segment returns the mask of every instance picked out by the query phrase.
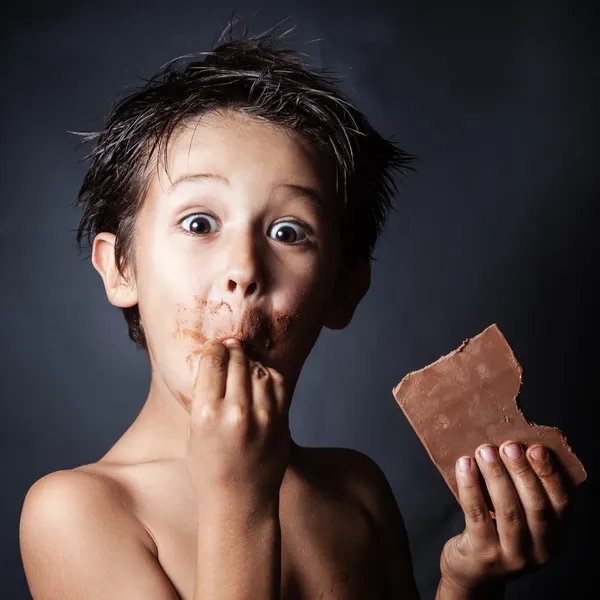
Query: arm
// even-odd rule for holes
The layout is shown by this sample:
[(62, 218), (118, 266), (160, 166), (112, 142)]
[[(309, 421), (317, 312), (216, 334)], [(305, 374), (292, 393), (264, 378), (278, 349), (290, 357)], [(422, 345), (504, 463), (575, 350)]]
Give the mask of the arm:
[(126, 598), (130, 600), (179, 600), (176, 592), (140, 533), (141, 524), (125, 507), (115, 492), (104, 482), (92, 476), (71, 471), (59, 471), (45, 476), (36, 482), (28, 491), (22, 509), (19, 534), (21, 554), (27, 582), (34, 600), (107, 600), (115, 598)]
[(279, 506), (275, 505), (259, 510), (250, 502), (224, 498), (222, 502), (199, 507), (197, 567), (194, 600), (244, 599), (275, 600), (280, 598), (281, 540), (279, 514)]

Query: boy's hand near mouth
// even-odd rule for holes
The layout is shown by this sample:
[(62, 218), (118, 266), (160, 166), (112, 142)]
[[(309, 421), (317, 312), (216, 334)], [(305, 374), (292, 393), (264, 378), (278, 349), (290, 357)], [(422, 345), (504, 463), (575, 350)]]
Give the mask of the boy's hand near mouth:
[[(289, 459), (290, 441), (287, 398), (282, 375), (247, 358), (240, 341), (230, 338), (223, 342), (209, 341), (204, 345), (197, 369), (189, 430), (186, 463), (196, 495), (199, 511), (197, 574), (193, 598), (248, 597), (276, 597), (280, 587), (280, 548), (279, 493)], [(231, 570), (222, 567), (231, 564)]]

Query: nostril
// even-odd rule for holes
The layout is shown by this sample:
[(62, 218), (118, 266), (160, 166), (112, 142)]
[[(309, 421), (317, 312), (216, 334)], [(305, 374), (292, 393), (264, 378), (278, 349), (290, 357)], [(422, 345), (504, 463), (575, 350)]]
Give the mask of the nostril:
[[(257, 283), (255, 282), (250, 283), (245, 289), (245, 294), (253, 294), (255, 293), (257, 288)], [(234, 280), (230, 280), (229, 283), (228, 287), (230, 292), (234, 292), (238, 286), (238, 285)]]

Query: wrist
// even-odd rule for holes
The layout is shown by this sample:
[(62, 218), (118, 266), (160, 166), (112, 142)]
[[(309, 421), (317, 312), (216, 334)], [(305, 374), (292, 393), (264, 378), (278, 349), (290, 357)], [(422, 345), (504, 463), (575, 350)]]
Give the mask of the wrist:
[(473, 594), (472, 590), (467, 590), (459, 586), (454, 582), (452, 580), (442, 576), (440, 580), (436, 595), (434, 600), (478, 600)]
[(279, 497), (274, 498), (262, 499), (245, 495), (235, 494), (216, 494), (198, 503), (199, 514), (208, 519), (219, 518), (227, 518), (236, 517), (236, 519), (246, 521), (264, 521), (279, 517)]
[(448, 576), (442, 575), (435, 599), (436, 600), (505, 600), (506, 584), (501, 582), (482, 584), (472, 588), (467, 588), (460, 585)]

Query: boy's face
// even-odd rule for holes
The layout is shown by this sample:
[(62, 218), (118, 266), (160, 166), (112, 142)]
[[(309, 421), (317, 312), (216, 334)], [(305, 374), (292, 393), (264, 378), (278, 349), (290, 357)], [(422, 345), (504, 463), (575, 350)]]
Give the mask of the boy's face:
[(200, 347), (206, 340), (238, 337), (245, 345), (249, 357), (283, 373), (291, 393), (304, 362), (336, 302), (333, 294), (340, 263), (339, 217), (334, 202), (333, 180), (324, 175), (322, 159), (294, 136), (274, 126), (233, 113), (210, 113), (181, 129), (169, 141), (168, 174), (163, 165), (154, 170), (147, 197), (136, 224), (137, 231), (135, 296), (149, 349), (153, 377), (158, 377), (188, 411)]

